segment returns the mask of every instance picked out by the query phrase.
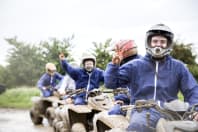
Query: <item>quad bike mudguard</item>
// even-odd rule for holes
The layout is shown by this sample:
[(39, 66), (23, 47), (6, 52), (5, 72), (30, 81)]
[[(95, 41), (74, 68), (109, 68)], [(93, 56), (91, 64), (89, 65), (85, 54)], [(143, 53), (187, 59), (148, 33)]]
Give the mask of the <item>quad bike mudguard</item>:
[(103, 111), (95, 115), (93, 122), (94, 122), (94, 132), (103, 132), (107, 130), (109, 130), (113, 128), (119, 128), (124, 129), (128, 127), (129, 123), (129, 121), (125, 116), (121, 115), (108, 115), (108, 111)]

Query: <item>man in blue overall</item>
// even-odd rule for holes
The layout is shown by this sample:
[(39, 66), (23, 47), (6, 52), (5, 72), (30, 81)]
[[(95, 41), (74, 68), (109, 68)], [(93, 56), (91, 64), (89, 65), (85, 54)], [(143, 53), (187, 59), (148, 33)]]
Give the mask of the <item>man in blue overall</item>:
[[(169, 102), (178, 99), (178, 92), (181, 91), (184, 96), (184, 101), (189, 103), (190, 106), (192, 106), (198, 102), (198, 86), (196, 81), (188, 69), (182, 62), (171, 57), (169, 54), (172, 49), (173, 45), (173, 41), (174, 35), (170, 28), (163, 24), (158, 24), (153, 26), (147, 31), (146, 36), (146, 40), (145, 45), (147, 54), (142, 58), (134, 60), (120, 67), (114, 60), (119, 60), (119, 55), (113, 56), (112, 62), (108, 64), (104, 75), (105, 81), (105, 86), (114, 89), (120, 87), (129, 86), (131, 94), (131, 104), (135, 104), (139, 100), (153, 100), (162, 107), (165, 102)], [(155, 128), (158, 121), (161, 117), (167, 118), (161, 113), (153, 108), (142, 108), (141, 111), (134, 109), (132, 111), (129, 125), (127, 129), (129, 131), (134, 131), (141, 132), (150, 131), (147, 128), (147, 113), (150, 113), (149, 121), (149, 125), (154, 128)], [(198, 121), (198, 116), (196, 113), (193, 118)]]
[[(115, 55), (116, 54), (120, 56), (119, 60), (112, 60), (117, 62), (113, 62), (116, 63), (121, 66), (132, 60), (141, 58), (141, 55), (138, 54), (137, 46), (134, 40), (121, 40), (117, 42), (116, 41), (113, 51), (115, 51)], [(115, 103), (114, 107), (109, 110), (108, 113), (108, 114), (113, 115), (117, 114), (118, 115), (124, 115), (125, 113), (121, 111), (121, 105), (129, 105), (130, 101), (130, 95), (126, 94), (119, 94), (114, 96)], [(128, 88), (128, 86), (123, 87), (126, 88)]]
[(104, 71), (98, 68), (96, 68), (96, 59), (93, 55), (85, 54), (83, 57), (81, 62), (83, 67), (81, 68), (75, 68), (70, 65), (65, 58), (63, 54), (60, 54), (59, 56), (61, 63), (62, 66), (65, 71), (69, 74), (71, 78), (75, 81), (76, 89), (80, 89), (85, 88), (86, 90), (87, 91), (74, 97), (74, 104), (79, 105), (83, 105), (87, 103), (86, 101), (87, 97), (87, 93), (92, 90), (96, 88), (96, 89), (99, 88), (100, 84), (104, 82)]
[(39, 80), (37, 84), (37, 87), (41, 90), (42, 94), (42, 96), (47, 97), (52, 96), (55, 91), (56, 91), (55, 87), (63, 77), (62, 75), (56, 72), (56, 66), (52, 63), (47, 63), (45, 67), (46, 71), (47, 72), (43, 74)]

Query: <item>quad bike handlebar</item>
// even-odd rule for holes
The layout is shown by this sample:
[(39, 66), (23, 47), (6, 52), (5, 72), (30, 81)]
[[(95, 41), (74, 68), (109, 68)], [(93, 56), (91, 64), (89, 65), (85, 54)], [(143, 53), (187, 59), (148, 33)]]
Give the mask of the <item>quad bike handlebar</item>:
[[(103, 93), (113, 93), (114, 95), (121, 94), (126, 94), (128, 93), (128, 89), (124, 88), (116, 88), (118, 89), (108, 90), (104, 90), (94, 89), (90, 91), (88, 91), (88, 97), (93, 97), (99, 95), (101, 95)], [(66, 90), (66, 95), (61, 97), (61, 99), (64, 99), (69, 98), (75, 95), (82, 94), (80, 93), (86, 92), (86, 88), (79, 88), (81, 89), (70, 90)]]

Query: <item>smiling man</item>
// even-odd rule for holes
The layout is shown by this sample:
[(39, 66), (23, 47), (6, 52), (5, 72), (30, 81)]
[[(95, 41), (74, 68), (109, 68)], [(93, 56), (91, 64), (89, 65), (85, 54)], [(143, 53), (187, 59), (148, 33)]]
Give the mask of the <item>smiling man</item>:
[[(113, 64), (114, 60), (120, 58), (119, 55), (112, 57), (112, 62), (108, 64), (105, 73), (105, 86), (109, 88), (113, 88), (122, 87), (127, 84), (129, 86), (131, 94), (131, 104), (139, 104), (138, 101), (144, 100), (144, 103), (150, 103), (146, 100), (150, 100), (160, 107), (163, 108), (164, 103), (170, 102), (178, 99), (178, 92), (181, 91), (184, 96), (184, 101), (188, 102), (191, 107), (197, 103), (198, 103), (198, 86), (196, 81), (185, 65), (180, 61), (173, 58), (169, 55), (170, 51), (172, 50), (174, 34), (169, 27), (163, 24), (158, 24), (153, 26), (147, 31), (146, 36), (146, 40), (145, 45), (147, 53), (143, 58), (137, 59), (130, 62), (122, 66), (120, 66), (114, 63)], [(149, 132), (149, 127), (155, 128), (157, 123), (160, 118), (167, 118), (167, 116), (159, 111), (153, 107), (147, 108), (143, 107), (140, 112), (138, 109), (133, 109), (131, 115), (130, 123), (127, 129), (128, 131)], [(195, 120), (198, 120), (196, 112), (193, 116)], [(148, 112), (149, 114), (149, 119), (148, 116)]]
[(90, 91), (96, 88), (96, 89), (99, 88), (100, 84), (104, 82), (104, 71), (98, 68), (96, 68), (96, 60), (95, 56), (88, 54), (87, 54), (83, 56), (81, 61), (82, 65), (82, 67), (78, 68), (73, 67), (69, 64), (65, 58), (64, 54), (60, 54), (59, 57), (62, 66), (65, 71), (69, 74), (71, 78), (75, 81), (76, 89), (80, 89), (85, 88), (86, 90), (87, 91), (83, 93), (75, 96), (73, 99), (74, 99), (74, 104), (78, 105), (82, 105), (86, 104), (87, 95), (88, 91)]

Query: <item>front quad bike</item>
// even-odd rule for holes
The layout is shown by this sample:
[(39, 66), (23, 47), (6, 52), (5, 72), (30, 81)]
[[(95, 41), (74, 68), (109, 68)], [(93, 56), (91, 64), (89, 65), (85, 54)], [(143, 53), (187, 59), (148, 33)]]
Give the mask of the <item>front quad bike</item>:
[(127, 112), (126, 116), (118, 115), (108, 115), (107, 111), (104, 111), (99, 113), (95, 115), (94, 120), (94, 132), (106, 132), (104, 131), (113, 132), (126, 132), (126, 128), (128, 127), (130, 114), (132, 109), (139, 109), (141, 112), (141, 108), (150, 108), (152, 107), (162, 112), (168, 116), (168, 119), (163, 119), (163, 118), (158, 121), (156, 128), (153, 128), (149, 126), (149, 115), (147, 121), (149, 130), (155, 132), (198, 132), (198, 122), (190, 120), (189, 121), (190, 114), (191, 116), (194, 111), (194, 106), (189, 113), (189, 111), (187, 111), (188, 107), (188, 105), (178, 100), (173, 101), (169, 103), (164, 104), (164, 109), (162, 109), (155, 103), (149, 101), (145, 101), (139, 100), (134, 106), (132, 105), (122, 107), (125, 108), (122, 110), (127, 110)]
[(181, 110), (181, 108), (177, 109), (174, 109), (177, 104), (178, 106), (178, 101), (174, 101), (166, 105), (167, 107), (167, 109), (174, 111), (178, 111), (176, 112), (180, 115), (182, 115), (179, 120), (166, 120), (162, 118), (158, 121), (156, 128), (156, 131), (159, 132), (198, 132), (198, 123), (197, 121), (193, 121), (193, 113), (197, 111), (198, 105), (198, 104), (194, 105), (190, 110), (184, 109)]
[(65, 103), (59, 99), (59, 98), (55, 96), (51, 96), (49, 97), (32, 97), (33, 105), (33, 106), (30, 110), (30, 117), (33, 123), (36, 125), (42, 124), (43, 118), (47, 118), (48, 120), (49, 125), (52, 126), (53, 119), (55, 118), (55, 107), (59, 106), (60, 105)]
[(103, 111), (95, 115), (93, 120), (94, 126), (94, 132), (105, 132), (112, 129), (117, 132), (126, 131), (124, 130), (128, 127), (129, 123), (130, 114), (132, 109), (133, 109), (134, 105), (124, 105), (126, 106), (121, 106), (122, 111), (125, 111), (126, 113), (125, 117), (124, 115), (110, 115), (109, 116), (108, 111)]
[[(101, 111), (106, 110), (107, 110), (113, 106), (113, 103), (111, 98), (107, 95), (97, 90), (95, 92), (95, 90), (93, 91), (88, 93), (88, 96), (87, 105), (78, 105), (70, 104), (64, 105), (63, 112), (64, 110), (64, 114), (62, 114), (62, 121), (60, 121), (57, 125), (55, 129), (56, 132), (63, 132), (61, 131), (68, 132), (66, 131), (71, 132), (69, 131), (76, 132), (87, 132), (93, 130), (93, 118), (95, 114)], [(62, 127), (61, 125), (62, 123)]]

